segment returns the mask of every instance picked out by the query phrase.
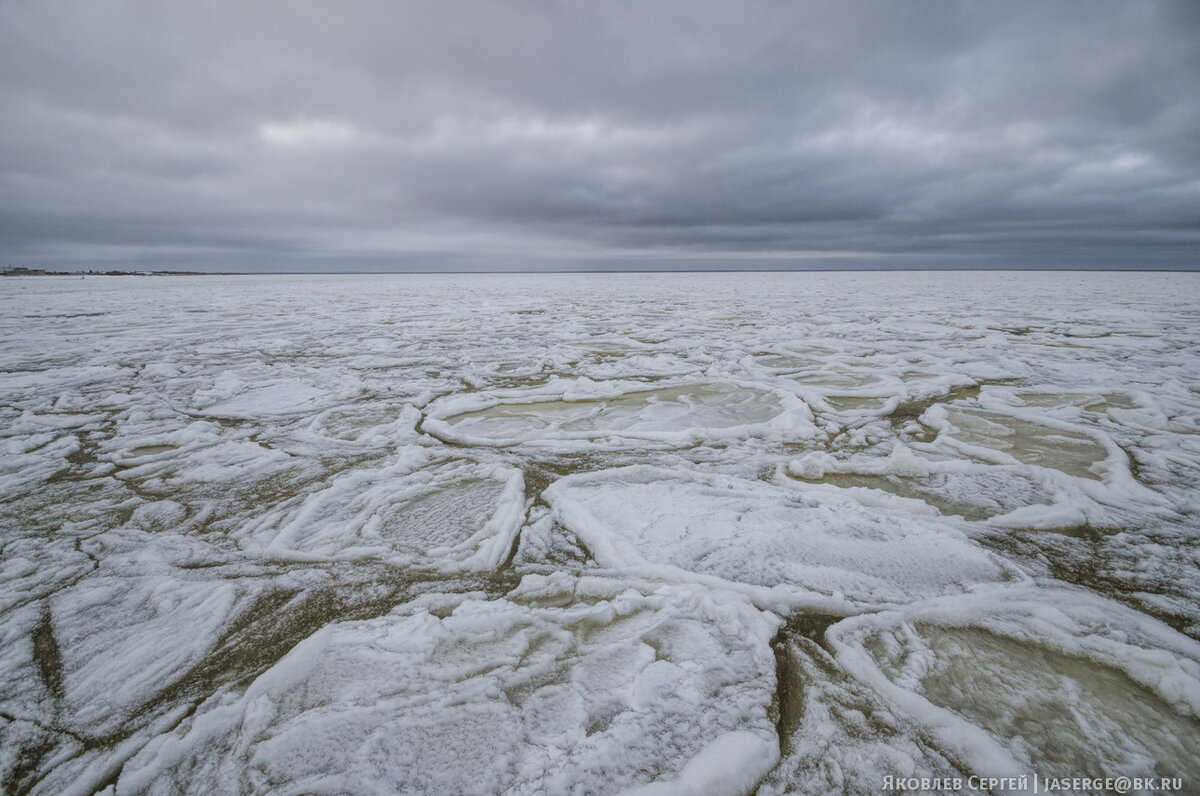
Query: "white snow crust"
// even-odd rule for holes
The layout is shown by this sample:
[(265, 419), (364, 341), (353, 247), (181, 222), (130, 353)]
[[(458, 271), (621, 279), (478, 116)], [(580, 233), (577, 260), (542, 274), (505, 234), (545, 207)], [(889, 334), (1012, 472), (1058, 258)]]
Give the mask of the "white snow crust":
[[(779, 622), (742, 601), (683, 587), (663, 587), (647, 595), (631, 589), (616, 594), (608, 582), (529, 576), (507, 599), (484, 601), (443, 596), (407, 605), (378, 619), (330, 625), (301, 643), (236, 697), (211, 699), (173, 733), (155, 740), (124, 767), (116, 792), (170, 792), (175, 786), (223, 791), (466, 793), (613, 791), (646, 785), (646, 793), (694, 792), (714, 758), (734, 772), (719, 793), (744, 793), (776, 762), (779, 748), (767, 714), (774, 689), (774, 659), (769, 642)], [(557, 599), (571, 602), (563, 608), (528, 605)]]
[(545, 496), (559, 522), (576, 534), (602, 565), (668, 581), (691, 580), (746, 593), (762, 606), (786, 614), (796, 606), (835, 614), (910, 602), (924, 597), (967, 591), (980, 584), (992, 584), (1022, 577), (1021, 573), (954, 530), (926, 517), (918, 521), (871, 512), (856, 501), (829, 494), (807, 497), (803, 493), (736, 478), (638, 466), (564, 477), (546, 490)]

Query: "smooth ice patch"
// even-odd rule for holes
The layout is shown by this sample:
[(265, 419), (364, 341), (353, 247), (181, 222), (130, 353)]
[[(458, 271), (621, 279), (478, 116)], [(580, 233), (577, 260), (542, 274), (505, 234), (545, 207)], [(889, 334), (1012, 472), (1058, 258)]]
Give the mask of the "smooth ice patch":
[(878, 376), (869, 373), (841, 372), (822, 369), (809, 373), (793, 374), (790, 378), (805, 385), (812, 385), (825, 388), (836, 388), (856, 390), (878, 383)]
[(762, 605), (784, 610), (800, 604), (838, 613), (860, 607), (900, 604), (924, 597), (966, 591), (982, 583), (993, 583), (1019, 577), (1019, 573), (954, 530), (929, 517), (912, 519), (875, 513), (852, 500), (830, 495), (810, 495), (741, 479), (638, 466), (565, 477), (543, 492), (558, 521), (577, 535), (600, 564), (670, 581), (693, 580), (746, 592)]
[(992, 411), (968, 407), (934, 407), (922, 417), (945, 435), (965, 453), (997, 461), (1013, 461), (1056, 469), (1073, 476), (1100, 480), (1105, 471), (1099, 467), (1110, 458), (1111, 451), (1099, 442), (1096, 437), (1061, 425), (1050, 425)]
[(887, 457), (862, 453), (839, 458), (825, 452), (813, 452), (790, 461), (784, 469), (788, 476), (805, 481), (814, 486), (824, 486), (845, 490), (847, 495), (870, 505), (880, 505), (879, 491), (904, 499), (891, 502), (900, 511), (913, 512), (912, 506), (902, 500), (918, 500), (935, 508), (944, 515), (957, 516), (969, 521), (984, 521), (1003, 527), (1067, 528), (1084, 524), (1088, 518), (1088, 509), (1095, 504), (1072, 478), (1054, 477), (1041, 468), (1021, 465), (1001, 465), (937, 456), (928, 458), (899, 443)]
[(912, 605), (893, 612), (850, 618), (831, 627), (826, 636), (846, 670), (881, 693), (890, 702), (913, 719), (927, 737), (984, 776), (1018, 776), (1035, 770), (1044, 776), (1182, 776), (1186, 782), (1200, 776), (1200, 765), (1193, 751), (1200, 746), (1200, 645), (1135, 611), (1086, 593), (1048, 588), (1017, 587)]
[(753, 367), (765, 369), (774, 374), (787, 374), (822, 367), (835, 352), (830, 348), (815, 346), (795, 346), (775, 352), (756, 353), (747, 359)]
[(1136, 405), (1131, 396), (1120, 393), (1106, 393), (1031, 391), (1016, 391), (1014, 396), (1020, 406), (1049, 408), (1076, 407), (1091, 411), (1104, 411), (1111, 408), (1124, 409), (1133, 409)]
[(666, 587), (646, 595), (615, 582), (530, 576), (508, 599), (485, 601), (448, 596), (425, 600), (378, 619), (330, 625), (305, 641), (236, 697), (212, 699), (176, 731), (153, 742), (123, 768), (117, 793), (190, 791), (251, 792), (531, 793), (618, 792), (660, 781), (647, 792), (689, 792), (714, 773), (724, 793), (748, 793), (778, 758), (778, 745), (768, 713), (775, 684), (771, 639), (779, 622), (739, 599), (715, 599), (692, 587)]
[(841, 395), (828, 395), (823, 399), (836, 413), (848, 413), (861, 412), (869, 414), (880, 413), (887, 411), (891, 403), (888, 397)]

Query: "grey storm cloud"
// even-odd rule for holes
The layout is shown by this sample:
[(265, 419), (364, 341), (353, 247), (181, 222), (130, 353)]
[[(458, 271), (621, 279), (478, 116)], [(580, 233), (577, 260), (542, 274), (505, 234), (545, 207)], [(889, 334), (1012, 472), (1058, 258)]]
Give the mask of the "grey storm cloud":
[(7, 264), (81, 268), (115, 264), (231, 270), (433, 270), (445, 268), (961, 266), (1200, 267), (1200, 4), (1193, 2), (649, 2), (127, 2), (0, 0), (0, 248)]

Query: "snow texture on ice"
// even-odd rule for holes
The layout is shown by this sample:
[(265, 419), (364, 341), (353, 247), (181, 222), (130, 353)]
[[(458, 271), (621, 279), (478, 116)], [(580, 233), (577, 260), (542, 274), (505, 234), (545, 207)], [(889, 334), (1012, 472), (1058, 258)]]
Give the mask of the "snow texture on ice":
[(1181, 776), (1196, 788), (1200, 717), (1200, 284), (1194, 274), (906, 273), (838, 273), (6, 279), (0, 291), (0, 790), (16, 793), (324, 792), (877, 793), (885, 775)]

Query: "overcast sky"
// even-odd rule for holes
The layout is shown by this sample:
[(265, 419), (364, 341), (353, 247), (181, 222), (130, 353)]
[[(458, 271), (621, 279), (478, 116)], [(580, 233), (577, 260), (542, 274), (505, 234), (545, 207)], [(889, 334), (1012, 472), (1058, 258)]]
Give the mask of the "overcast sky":
[(61, 268), (154, 267), (218, 270), (366, 270), (783, 267), (1200, 267), (1200, 2), (952, 2), (455, 2), (109, 2), (105, 0), (0, 0), (0, 264)]

